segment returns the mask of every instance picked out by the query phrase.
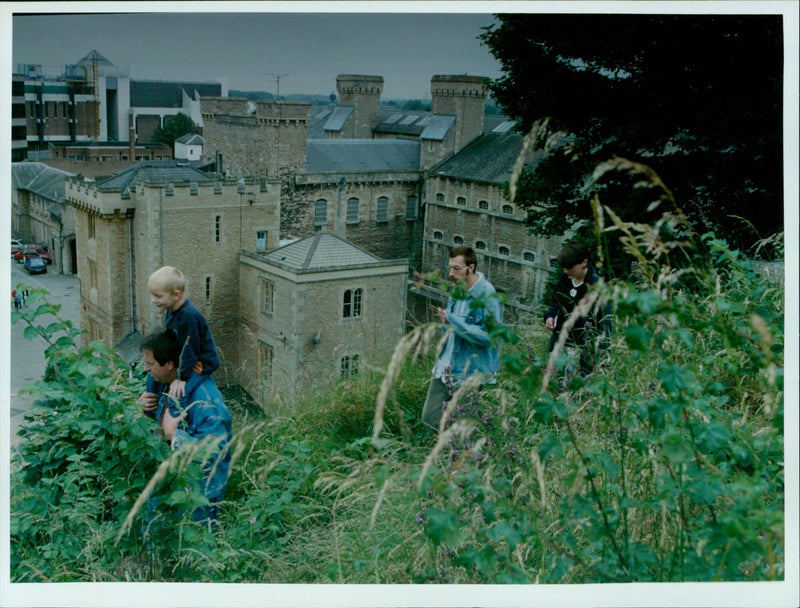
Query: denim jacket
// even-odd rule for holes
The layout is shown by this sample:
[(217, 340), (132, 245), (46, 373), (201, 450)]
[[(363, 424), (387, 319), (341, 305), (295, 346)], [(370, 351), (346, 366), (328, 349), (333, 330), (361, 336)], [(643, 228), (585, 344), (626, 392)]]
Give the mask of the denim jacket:
[[(169, 405), (171, 415), (176, 417), (186, 410), (186, 418), (182, 420), (173, 437), (172, 445), (174, 449), (188, 441), (196, 441), (212, 435), (219, 439), (217, 456), (203, 463), (205, 474), (203, 482), (203, 493), (211, 502), (222, 500), (226, 488), (231, 461), (232, 422), (231, 415), (212, 377), (207, 375), (192, 374), (185, 388), (185, 394), (178, 405), (173, 400)], [(167, 395), (168, 385), (161, 385), (164, 389), (160, 396), (155, 420), (160, 420), (164, 408), (168, 399)]]
[(502, 308), (493, 286), (481, 272), (477, 272), (479, 279), (470, 289), (466, 300), (455, 300), (452, 296), (446, 310), (447, 325), (442, 326), (443, 330), (453, 332), (447, 340), (452, 340), (452, 344), (445, 344), (444, 349), (451, 348), (449, 371), (453, 385), (460, 385), (468, 376), (478, 373), (484, 376), (484, 382), (496, 383), (495, 375), (499, 368), (499, 360), (498, 343), (493, 344), (486, 323), (488, 317), (492, 317), (494, 324), (502, 324)]

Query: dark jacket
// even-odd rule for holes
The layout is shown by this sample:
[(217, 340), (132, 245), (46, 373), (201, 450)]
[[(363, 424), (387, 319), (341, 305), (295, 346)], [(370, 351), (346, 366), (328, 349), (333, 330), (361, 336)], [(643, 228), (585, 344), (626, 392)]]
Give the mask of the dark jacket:
[[(550, 340), (549, 351), (552, 351), (567, 320), (577, 305), (591, 287), (599, 281), (597, 269), (589, 264), (583, 283), (577, 287), (573, 287), (572, 281), (565, 273), (561, 273), (553, 292), (551, 303), (543, 318), (556, 317), (555, 329)], [(586, 316), (578, 318), (572, 327), (567, 341), (568, 345), (581, 348), (588, 342), (593, 342), (598, 333), (602, 332), (605, 341), (609, 337), (611, 328), (610, 321), (610, 306), (603, 306)]]

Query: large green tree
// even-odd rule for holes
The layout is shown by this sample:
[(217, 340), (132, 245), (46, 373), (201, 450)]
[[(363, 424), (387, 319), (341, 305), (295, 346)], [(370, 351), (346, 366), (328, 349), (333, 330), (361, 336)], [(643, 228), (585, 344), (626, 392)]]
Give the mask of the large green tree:
[(189, 116), (179, 112), (171, 118), (167, 119), (163, 127), (159, 126), (154, 129), (152, 141), (165, 144), (171, 147), (174, 145), (175, 140), (187, 134), (194, 132), (195, 125)]
[[(504, 75), (491, 83), (492, 94), (507, 114), (518, 120), (519, 128), (527, 133), (536, 122), (548, 119), (548, 130), (565, 134), (534, 168), (526, 170), (520, 179), (517, 202), (529, 209), (529, 225), (540, 234), (561, 235), (578, 221), (586, 229), (592, 219), (591, 199), (596, 195), (625, 219), (647, 221), (649, 203), (660, 196), (681, 208), (699, 231), (711, 230), (743, 250), (783, 228), (782, 159), (783, 22), (780, 15), (713, 15), (503, 14), (480, 37), (500, 63)], [(670, 191), (666, 197), (661, 189), (630, 187), (641, 180), (642, 165), (653, 171)], [(597, 172), (596, 168), (616, 157), (638, 164), (617, 164), (623, 169)]]

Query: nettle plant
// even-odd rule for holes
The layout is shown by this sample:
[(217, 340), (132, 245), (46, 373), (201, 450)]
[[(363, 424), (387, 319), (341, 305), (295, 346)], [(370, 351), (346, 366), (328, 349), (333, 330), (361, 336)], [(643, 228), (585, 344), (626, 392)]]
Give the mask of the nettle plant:
[[(145, 385), (118, 356), (101, 342), (93, 342), (83, 349), (79, 343), (82, 330), (58, 316), (60, 305), (47, 303), (45, 290), (30, 290), (27, 309), (12, 312), (12, 322), (27, 323), (24, 333), (27, 339), (40, 337), (46, 341), (46, 368), (43, 378), (24, 389), (35, 397), (19, 434), (21, 439), (12, 458), (11, 501), (11, 570), (14, 581), (115, 580), (126, 573), (146, 577), (157, 572), (161, 576), (185, 562), (185, 552), (198, 543), (208, 542), (202, 530), (186, 521), (186, 513), (205, 499), (194, 488), (200, 469), (179, 454), (171, 454), (168, 445), (154, 431), (154, 422), (141, 414), (136, 400)], [(145, 489), (154, 490), (159, 498), (158, 517), (144, 508), (131, 511)], [(159, 483), (147, 486), (160, 470)]]
[(481, 418), (450, 429), (415, 475), (418, 487), (430, 504), (417, 517), (431, 545), (430, 559), (412, 573), (416, 582), (561, 583), (652, 581), (781, 580), (784, 574), (783, 363), (783, 287), (766, 281), (741, 256), (709, 233), (696, 244), (675, 234), (690, 234), (681, 216), (667, 213), (655, 226), (626, 223), (598, 205), (596, 217), (612, 218), (602, 235), (618, 238), (637, 263), (630, 279), (603, 283), (580, 303), (582, 312), (612, 302), (615, 327), (610, 347), (592, 376), (564, 378), (568, 362), (557, 345), (551, 357), (532, 356), (524, 340), (509, 337), (507, 328), (495, 328), (504, 340), (504, 379), (496, 389), (483, 391)]

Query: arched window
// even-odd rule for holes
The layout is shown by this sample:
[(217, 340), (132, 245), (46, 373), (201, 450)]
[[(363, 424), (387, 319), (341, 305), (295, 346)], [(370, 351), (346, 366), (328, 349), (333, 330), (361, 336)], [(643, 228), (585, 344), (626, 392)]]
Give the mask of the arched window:
[(408, 196), (406, 203), (406, 220), (412, 220), (416, 219), (417, 215), (417, 196)]
[(523, 254), (523, 259), (526, 261), (530, 262), (534, 262), (535, 260), (535, 255), (533, 252), (529, 251), (524, 251)]
[(502, 210), (503, 213), (506, 214), (513, 215), (514, 211), (513, 206), (511, 205), (505, 204), (507, 205), (503, 205)]
[(354, 197), (348, 199), (347, 203), (346, 218), (346, 224), (357, 224), (359, 220), (359, 199)]
[(362, 309), (362, 289), (358, 288), (356, 289), (349, 289), (344, 292), (343, 297), (343, 301), (342, 314), (344, 319), (353, 319), (361, 317)]
[(389, 200), (387, 196), (382, 196), (377, 198), (377, 203), (376, 222), (388, 222), (388, 212)]
[(455, 245), (463, 245), (464, 241), (463, 237), (459, 235), (455, 235), (453, 241)]
[(510, 255), (510, 251), (508, 247), (506, 246), (499, 246), (498, 251), (500, 255), (506, 256)]
[(475, 245), (475, 249), (478, 250), (486, 250), (486, 243), (482, 241), (476, 241)]
[(433, 239), (438, 240), (443, 240), (443, 233), (440, 231), (437, 230), (433, 232)]
[(316, 226), (320, 226), (324, 225), (327, 221), (327, 201), (324, 199), (319, 199), (315, 201), (314, 224)]
[(340, 371), (342, 380), (351, 380), (357, 377), (359, 369), (359, 355), (355, 354), (351, 356), (344, 355), (340, 361)]
[(437, 202), (444, 202), (445, 200), (444, 194), (442, 193), (437, 193), (435, 197)]
[(485, 200), (480, 200), (478, 204), (480, 210), (488, 210), (489, 208), (489, 203)]
[(457, 197), (457, 204), (461, 206), (466, 206), (467, 202), (466, 198), (462, 196), (458, 196), (460, 197)]

